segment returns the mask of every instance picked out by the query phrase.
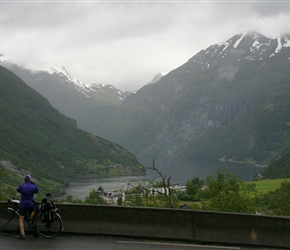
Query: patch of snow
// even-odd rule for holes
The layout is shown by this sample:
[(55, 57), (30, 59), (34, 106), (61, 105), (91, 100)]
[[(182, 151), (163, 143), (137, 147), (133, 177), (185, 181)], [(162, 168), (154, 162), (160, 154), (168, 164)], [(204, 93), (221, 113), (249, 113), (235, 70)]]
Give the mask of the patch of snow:
[(277, 42), (278, 44), (276, 49), (274, 53), (277, 53), (281, 50), (282, 46), (281, 42), (281, 38), (277, 38)]
[(72, 82), (74, 84), (79, 88), (80, 88), (84, 91), (88, 92), (89, 91), (86, 85), (80, 81), (74, 78), (68, 73), (64, 67), (49, 67), (47, 71), (49, 74), (53, 74), (55, 73), (61, 75), (62, 75), (67, 78), (68, 82)]
[(251, 51), (255, 49), (259, 49), (262, 45), (258, 40), (255, 40), (253, 44), (252, 43)]
[(281, 46), (286, 47), (290, 47), (290, 40), (286, 39), (286, 42)]
[(244, 37), (243, 33), (240, 38), (237, 40), (233, 46), (233, 48), (237, 48), (240, 43)]
[(231, 44), (227, 43), (226, 42), (225, 46), (220, 54), (227, 49), (227, 47)]
[(218, 51), (218, 47), (212, 54), (213, 55)]

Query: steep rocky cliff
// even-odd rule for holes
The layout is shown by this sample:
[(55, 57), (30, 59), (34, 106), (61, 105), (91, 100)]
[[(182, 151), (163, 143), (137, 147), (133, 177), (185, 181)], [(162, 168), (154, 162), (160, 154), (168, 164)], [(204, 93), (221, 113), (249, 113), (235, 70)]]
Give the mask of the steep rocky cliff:
[(286, 35), (275, 39), (266, 37), (256, 32), (250, 32), (245, 34), (238, 34), (225, 42), (211, 46), (205, 50), (199, 52), (183, 65), (167, 74), (159, 81), (143, 88), (133, 95), (128, 97), (111, 116), (107, 119), (103, 125), (95, 129), (95, 133), (124, 146), (139, 156), (174, 156), (179, 155), (261, 163), (265, 163), (290, 150), (290, 81), (290, 58), (290, 37)]

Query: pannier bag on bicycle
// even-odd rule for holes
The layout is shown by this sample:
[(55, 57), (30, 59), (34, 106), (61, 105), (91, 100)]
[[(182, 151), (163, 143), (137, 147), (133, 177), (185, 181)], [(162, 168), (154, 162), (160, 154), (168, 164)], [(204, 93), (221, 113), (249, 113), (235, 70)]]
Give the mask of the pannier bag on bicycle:
[(53, 201), (53, 198), (51, 194), (49, 193), (48, 192), (42, 200), (41, 205), (42, 218), (42, 222), (47, 222), (45, 223), (53, 222), (55, 217), (56, 209), (56, 207)]
[(19, 211), (19, 207), (20, 201), (13, 198), (12, 199), (8, 199), (8, 203), (7, 201), (8, 205), (8, 208), (12, 208), (13, 210), (17, 210), (18, 209)]

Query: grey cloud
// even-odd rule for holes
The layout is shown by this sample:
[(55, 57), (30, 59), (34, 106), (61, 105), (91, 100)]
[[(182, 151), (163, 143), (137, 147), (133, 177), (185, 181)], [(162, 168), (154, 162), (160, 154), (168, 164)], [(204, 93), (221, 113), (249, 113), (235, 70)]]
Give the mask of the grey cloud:
[(250, 2), (194, 2), (172, 3), (136, 2), (70, 2), (54, 3), (50, 2), (24, 3), (0, 3), (0, 51), (19, 63), (28, 64), (48, 63), (66, 67), (73, 76), (86, 83), (99, 82), (111, 83), (124, 90), (136, 90), (151, 79), (157, 72), (169, 71), (181, 65), (200, 50), (210, 45), (224, 40), (240, 32), (252, 29), (270, 34), (288, 30), (290, 3), (265, 3), (254, 1)]
[(290, 13), (290, 2), (282, 2), (276, 1), (278, 2), (269, 2), (257, 3), (253, 3), (253, 9), (257, 14), (260, 17), (265, 17), (263, 18), (269, 17), (273, 17), (281, 15), (286, 15)]

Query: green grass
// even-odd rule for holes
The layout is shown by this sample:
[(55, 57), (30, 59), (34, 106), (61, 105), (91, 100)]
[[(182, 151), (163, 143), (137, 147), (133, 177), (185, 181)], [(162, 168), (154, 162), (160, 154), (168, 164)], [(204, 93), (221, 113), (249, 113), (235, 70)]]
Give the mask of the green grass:
[(286, 178), (284, 179), (278, 179), (266, 180), (256, 181), (246, 182), (244, 183), (250, 184), (254, 184), (256, 185), (256, 189), (258, 193), (260, 193), (264, 194), (270, 191), (274, 191), (280, 188), (282, 182), (286, 181), (290, 182), (290, 179), (286, 179)]
[[(283, 179), (277, 179), (265, 180), (257, 181), (243, 182), (246, 184), (255, 184), (257, 193), (264, 194), (268, 193), (270, 191), (274, 191), (280, 188), (282, 183), (285, 181), (290, 182), (290, 178), (285, 178)], [(201, 207), (201, 205), (200, 201), (192, 202), (194, 201), (181, 201), (181, 200), (177, 203), (177, 207), (182, 206), (180, 205), (186, 204), (191, 207), (195, 209), (198, 207)]]

